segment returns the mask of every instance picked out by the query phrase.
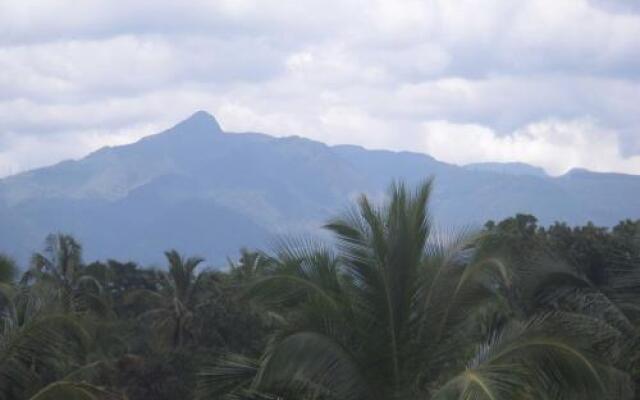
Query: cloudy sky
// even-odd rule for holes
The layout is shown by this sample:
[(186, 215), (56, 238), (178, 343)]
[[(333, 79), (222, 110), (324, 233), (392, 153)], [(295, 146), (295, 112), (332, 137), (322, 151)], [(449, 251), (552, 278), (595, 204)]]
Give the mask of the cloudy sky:
[(212, 1), (0, 0), (0, 176), (84, 155), (101, 146), (127, 143), (163, 129), (202, 108), (214, 114), (226, 131), (260, 131), (280, 136), (297, 134), (329, 143), (353, 143), (370, 147), (426, 152), (442, 160), (459, 164), (480, 161), (522, 161), (537, 165), (556, 175), (575, 167), (640, 174), (640, 2), (633, 0), (421, 0), (216, 0)]

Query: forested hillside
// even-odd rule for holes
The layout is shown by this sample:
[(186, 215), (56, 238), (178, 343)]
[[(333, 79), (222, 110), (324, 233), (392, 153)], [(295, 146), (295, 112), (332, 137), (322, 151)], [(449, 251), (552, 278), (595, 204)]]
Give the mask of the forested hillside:
[(610, 228), (590, 224), (574, 227), (560, 223), (542, 227), (532, 215), (520, 214), (498, 221), (489, 221), (481, 230), (438, 230), (430, 214), (432, 182), (412, 186), (392, 185), (383, 203), (361, 196), (353, 210), (326, 220), (325, 230), (333, 239), (325, 241), (293, 236), (272, 248), (242, 250), (225, 265), (213, 264), (195, 255), (167, 248), (163, 268), (152, 269), (131, 259), (84, 263), (82, 243), (63, 232), (48, 236), (28, 265), (18, 265), (7, 256), (0, 257), (0, 399), (126, 399), (130, 400), (195, 399), (597, 399), (637, 399), (640, 387), (640, 220), (625, 220)]

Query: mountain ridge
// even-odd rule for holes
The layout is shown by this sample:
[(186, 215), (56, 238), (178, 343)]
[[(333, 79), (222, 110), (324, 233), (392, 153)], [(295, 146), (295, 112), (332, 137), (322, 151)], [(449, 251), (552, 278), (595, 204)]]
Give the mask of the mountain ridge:
[[(640, 217), (640, 207), (632, 200), (640, 195), (640, 176), (577, 171), (556, 177), (538, 175), (536, 167), (519, 165), (495, 166), (458, 166), (439, 161), (423, 153), (370, 150), (354, 145), (330, 145), (300, 137), (275, 137), (260, 133), (225, 133), (214, 117), (202, 110), (170, 128), (127, 145), (102, 148), (78, 160), (67, 161), (0, 179), (0, 222), (0, 249), (24, 262), (30, 252), (39, 248), (45, 235), (50, 232), (65, 231), (76, 235), (85, 245), (88, 259), (112, 257), (150, 262), (160, 261), (163, 250), (174, 247), (186, 252), (203, 255), (214, 262), (221, 262), (242, 246), (263, 247), (276, 235), (316, 234), (325, 220), (340, 213), (362, 192), (380, 199), (390, 182), (401, 179), (412, 185), (433, 175), (436, 179), (432, 208), (437, 221), (445, 225), (479, 224), (521, 212), (534, 213), (545, 225), (559, 219), (574, 224), (590, 221), (603, 225), (614, 225), (619, 219)], [(517, 174), (522, 169), (532, 174)]]

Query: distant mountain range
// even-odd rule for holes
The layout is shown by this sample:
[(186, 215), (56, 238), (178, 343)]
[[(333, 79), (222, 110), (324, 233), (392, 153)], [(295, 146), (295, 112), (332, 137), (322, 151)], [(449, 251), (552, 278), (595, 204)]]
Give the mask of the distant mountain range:
[(499, 219), (521, 212), (535, 214), (544, 225), (559, 220), (572, 224), (593, 223), (610, 226), (625, 218), (640, 218), (640, 176), (573, 170), (561, 177), (549, 177), (542, 169), (521, 163), (480, 163), (461, 167), (441, 162), (425, 154), (372, 150), (350, 145), (332, 146), (299, 137), (278, 138), (258, 133), (224, 133), (212, 115), (200, 111), (170, 129), (129, 145), (103, 148), (78, 161), (65, 161), (55, 165), (19, 174), (0, 180), (0, 249), (24, 263), (33, 250), (40, 249), (47, 233), (59, 231), (73, 233), (84, 245), (87, 260), (112, 258), (150, 263), (161, 261), (164, 249), (175, 248), (185, 253), (202, 255), (213, 263), (222, 263), (227, 256), (234, 256), (241, 246), (264, 247), (276, 236), (317, 232), (324, 221), (346, 209), (357, 195), (364, 192), (380, 200), (392, 179), (401, 179), (412, 185), (432, 175), (436, 178), (432, 209), (440, 226), (479, 225), (490, 219)]

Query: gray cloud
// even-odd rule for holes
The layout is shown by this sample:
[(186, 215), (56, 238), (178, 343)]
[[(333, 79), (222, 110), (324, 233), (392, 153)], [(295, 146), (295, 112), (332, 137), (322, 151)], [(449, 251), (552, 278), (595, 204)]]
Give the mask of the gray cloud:
[[(355, 143), (373, 147), (426, 151), (452, 162), (465, 163), (488, 158), (530, 161), (558, 174), (573, 166), (640, 173), (640, 118), (636, 105), (640, 102), (640, 10), (621, 0), (531, 0), (519, 2), (501, 0), (478, 7), (476, 1), (421, 0), (251, 1), (247, 0), (193, 1), (188, 4), (167, 1), (133, 2), (50, 0), (10, 0), (0, 3), (0, 176), (81, 155), (107, 144), (125, 143), (159, 130), (201, 108), (213, 112), (228, 130), (260, 130), (280, 135), (299, 134), (331, 143)], [(455, 152), (461, 140), (480, 137), (488, 147), (482, 152)], [(608, 152), (599, 162), (589, 161), (591, 147), (582, 144), (601, 139)], [(576, 148), (565, 164), (557, 162), (554, 150)], [(553, 137), (563, 137), (564, 143), (555, 143)]]

